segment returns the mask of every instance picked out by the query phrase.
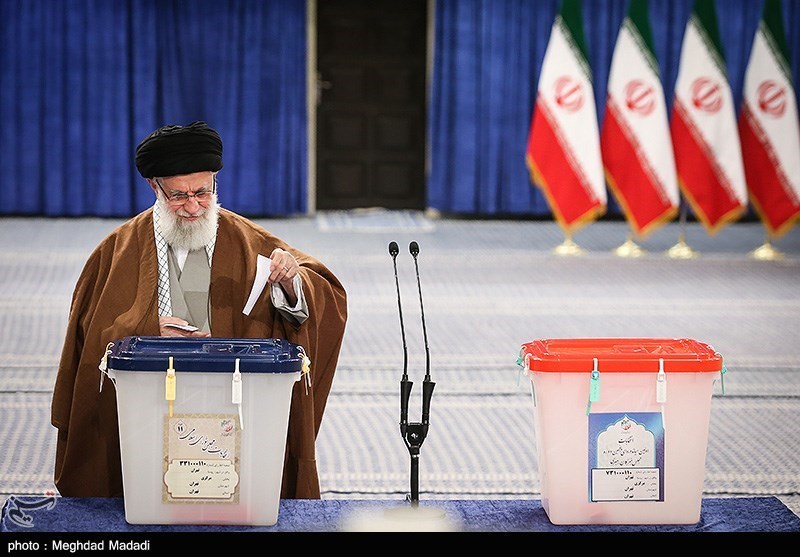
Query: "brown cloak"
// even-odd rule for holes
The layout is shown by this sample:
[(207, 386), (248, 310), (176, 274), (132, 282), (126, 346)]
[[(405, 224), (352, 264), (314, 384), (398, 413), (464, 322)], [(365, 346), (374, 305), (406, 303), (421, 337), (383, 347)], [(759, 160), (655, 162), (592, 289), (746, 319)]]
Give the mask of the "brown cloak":
[[(336, 368), (347, 319), (346, 291), (330, 270), (318, 260), (294, 248), (252, 222), (225, 209), (220, 209), (218, 232), (212, 262), (210, 292), (210, 320), (212, 336), (234, 338), (284, 338), (303, 347), (311, 360), (311, 388), (307, 393), (304, 379), (295, 383), (292, 395), (281, 498), (320, 498), (320, 489), (315, 457), (315, 442)], [(107, 380), (101, 393), (99, 364), (108, 343), (133, 335), (154, 336), (160, 335), (157, 296), (158, 269), (151, 207), (116, 229), (105, 238), (89, 257), (74, 289), (64, 345), (52, 399), (51, 422), (58, 430), (54, 480), (61, 495), (75, 497), (121, 497), (123, 493), (115, 390)], [(268, 256), (277, 246), (290, 252), (298, 260), (310, 317), (300, 326), (290, 323), (273, 308), (266, 290), (248, 317), (242, 313), (255, 277), (257, 254)]]

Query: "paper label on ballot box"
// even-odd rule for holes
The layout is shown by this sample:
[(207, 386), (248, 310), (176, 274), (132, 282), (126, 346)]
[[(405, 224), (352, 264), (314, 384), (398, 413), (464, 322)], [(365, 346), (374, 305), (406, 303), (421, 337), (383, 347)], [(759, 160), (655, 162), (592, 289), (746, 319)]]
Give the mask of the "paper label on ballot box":
[(634, 412), (629, 413), (593, 413), (589, 415), (589, 497), (591, 502), (612, 501), (664, 501), (664, 430), (661, 412)]
[(239, 503), (240, 429), (237, 414), (176, 414), (172, 416), (165, 415), (165, 425), (163, 463), (164, 482), (162, 492), (163, 503)]

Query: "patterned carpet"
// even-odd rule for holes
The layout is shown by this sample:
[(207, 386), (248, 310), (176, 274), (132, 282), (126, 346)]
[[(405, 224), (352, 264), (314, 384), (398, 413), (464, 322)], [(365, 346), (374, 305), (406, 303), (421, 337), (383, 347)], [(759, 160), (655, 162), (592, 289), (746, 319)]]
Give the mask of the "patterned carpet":
[[(749, 255), (765, 238), (758, 223), (735, 223), (711, 238), (697, 225), (670, 224), (639, 245), (647, 251), (640, 258), (621, 258), (612, 251), (628, 238), (623, 222), (597, 222), (573, 238), (587, 253), (582, 257), (563, 257), (552, 252), (565, 238), (552, 222), (436, 218), (416, 213), (365, 211), (257, 221), (299, 248), (319, 256), (340, 277), (348, 290), (350, 315), (339, 367), (318, 443), (323, 498), (358, 499), (404, 498), (409, 490), (409, 455), (399, 433), (398, 385), (403, 359), (392, 259), (387, 250), (388, 241), (398, 241), (401, 251), (397, 261), (409, 355), (409, 376), (414, 381), (409, 418), (417, 422), (425, 357), (414, 264), (407, 247), (411, 240), (420, 244), (419, 268), (435, 390), (431, 406), (431, 425), (419, 461), (421, 499), (540, 498), (530, 384), (515, 363), (521, 345), (534, 339), (583, 336), (693, 338), (713, 345), (723, 356), (727, 374), (714, 385), (706, 462), (704, 496), (776, 496), (798, 515), (800, 505), (800, 436), (793, 424), (800, 407), (800, 229), (774, 243), (785, 258), (766, 262)], [(51, 490), (55, 432), (49, 424), (49, 404), (72, 288), (89, 251), (121, 220), (0, 218), (0, 438), (8, 449), (0, 454), (0, 500), (12, 494), (37, 494)], [(664, 254), (682, 234), (699, 257), (675, 260)]]

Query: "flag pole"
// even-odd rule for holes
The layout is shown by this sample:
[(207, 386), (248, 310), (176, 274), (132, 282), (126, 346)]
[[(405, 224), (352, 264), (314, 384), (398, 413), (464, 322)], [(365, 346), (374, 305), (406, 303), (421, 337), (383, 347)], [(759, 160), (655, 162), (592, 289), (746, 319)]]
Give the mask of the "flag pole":
[(553, 254), (561, 256), (581, 256), (587, 252), (572, 240), (572, 233), (568, 229), (565, 233), (565, 240), (560, 245), (553, 249)]
[(666, 251), (667, 256), (674, 259), (687, 259), (697, 257), (699, 254), (685, 243), (685, 232), (687, 209), (686, 203), (684, 202), (681, 207), (680, 218), (680, 224), (679, 239), (677, 243)]
[(633, 238), (633, 233), (629, 231), (627, 239), (625, 242), (614, 250), (614, 254), (620, 257), (636, 258), (643, 255), (647, 252), (635, 242)]
[(780, 260), (784, 259), (784, 254), (772, 245), (768, 231), (765, 235), (765, 242), (759, 247), (754, 250), (750, 253), (751, 257), (758, 260)]

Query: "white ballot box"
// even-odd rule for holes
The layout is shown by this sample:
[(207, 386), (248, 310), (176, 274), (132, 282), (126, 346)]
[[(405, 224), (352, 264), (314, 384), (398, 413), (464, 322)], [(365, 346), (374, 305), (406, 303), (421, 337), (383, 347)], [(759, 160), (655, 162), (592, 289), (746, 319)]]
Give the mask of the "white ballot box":
[(709, 346), (691, 339), (637, 338), (584, 338), (580, 339), (541, 339), (522, 345), (520, 361), (530, 379), (534, 410), (534, 428), (543, 506), (551, 522), (557, 524), (688, 524), (698, 523), (700, 518), (713, 382), (723, 376), (722, 357)]
[(308, 365), (303, 348), (282, 339), (180, 338), (134, 336), (121, 339), (109, 347), (106, 360), (107, 372), (116, 387), (126, 521), (133, 524), (179, 524), (274, 525), (277, 521), (292, 388)]

